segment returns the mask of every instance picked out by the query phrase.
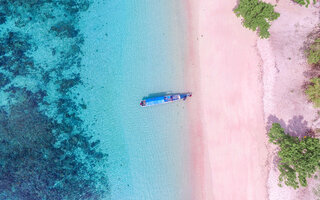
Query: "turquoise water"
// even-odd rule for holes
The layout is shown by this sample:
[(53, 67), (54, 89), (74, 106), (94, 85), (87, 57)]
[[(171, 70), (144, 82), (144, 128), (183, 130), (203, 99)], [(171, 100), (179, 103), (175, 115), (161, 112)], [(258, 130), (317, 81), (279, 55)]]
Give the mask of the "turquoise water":
[(0, 1), (0, 191), (0, 199), (13, 200), (18, 199), (53, 200), (72, 199), (153, 200), (192, 199), (191, 171), (188, 124), (188, 115), (184, 102), (170, 104), (147, 108), (140, 108), (139, 103), (142, 98), (153, 93), (166, 92), (185, 92), (184, 73), (187, 49), (185, 8), (183, 2), (164, 0), (91, 0), (30, 0)]
[(87, 11), (90, 3), (84, 0), (78, 1), (16, 1), (0, 1), (0, 125), (0, 199), (12, 200), (29, 199), (35, 200), (50, 199), (54, 200), (71, 199), (101, 199), (110, 196), (110, 186), (107, 171), (99, 170), (108, 164), (108, 154), (101, 152), (99, 142), (91, 138), (92, 132), (85, 126), (85, 119), (81, 118), (83, 112), (86, 108), (85, 100), (82, 100), (79, 91), (84, 86), (81, 77), (81, 71), (84, 67), (81, 63), (83, 56), (81, 50), (84, 43), (84, 38), (79, 29), (80, 13)]
[(183, 6), (179, 2), (150, 0), (144, 1), (95, 1), (88, 12), (82, 15), (82, 29), (85, 34), (84, 57), (83, 62), (87, 67), (83, 73), (83, 78), (88, 81), (89, 93), (85, 93), (89, 103), (86, 118), (91, 120), (97, 120), (93, 128), (110, 156), (108, 169), (111, 187), (111, 199), (190, 199), (192, 191), (190, 187), (189, 135), (187, 125), (187, 112), (184, 103), (179, 103), (149, 108), (140, 108), (139, 103), (142, 98), (152, 93), (165, 92), (185, 92), (184, 77), (183, 78), (186, 57), (185, 22)]

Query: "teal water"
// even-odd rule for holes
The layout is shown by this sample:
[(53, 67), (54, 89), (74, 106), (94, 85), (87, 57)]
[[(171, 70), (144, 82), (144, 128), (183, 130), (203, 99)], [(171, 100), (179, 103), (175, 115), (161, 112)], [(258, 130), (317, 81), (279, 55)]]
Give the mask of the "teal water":
[(81, 49), (84, 42), (84, 38), (79, 29), (80, 12), (87, 12), (90, 2), (84, 0), (78, 1), (47, 1), (43, 0), (35, 1), (0, 1), (0, 143), (0, 199), (13, 200), (35, 200), (50, 199), (54, 200), (71, 199), (101, 199), (110, 196), (110, 185), (107, 172), (99, 169), (108, 164), (108, 154), (101, 152), (99, 142), (91, 138), (92, 133), (86, 126), (81, 116), (86, 107), (85, 101), (81, 99), (79, 91), (83, 86), (81, 78), (81, 70), (84, 66), (81, 63), (83, 55)]
[(95, 1), (87, 13), (82, 16), (82, 30), (85, 34), (84, 57), (83, 62), (86, 68), (82, 73), (87, 85), (85, 95), (88, 99), (88, 107), (85, 119), (95, 120), (95, 125), (90, 127), (97, 133), (96, 138), (100, 139), (105, 149), (109, 154), (109, 165), (107, 169), (111, 186), (111, 199), (190, 199), (192, 191), (190, 182), (189, 137), (187, 122), (187, 112), (184, 103), (179, 103), (149, 108), (140, 108), (139, 103), (142, 98), (152, 93), (165, 92), (185, 92), (184, 74), (186, 47), (186, 22), (183, 5), (179, 2), (150, 0), (146, 1), (126, 1)]
[(192, 199), (191, 171), (188, 124), (188, 114), (184, 102), (145, 108), (139, 106), (140, 99), (149, 94), (163, 92), (185, 92), (184, 73), (187, 49), (186, 38), (186, 20), (183, 2), (164, 0), (160, 1), (154, 0), (34, 0), (28, 1), (22, 0), (12, 1), (0, 1), (0, 191), (0, 199), (52, 200), (69, 199), (83, 200), (92, 199), (133, 200)]

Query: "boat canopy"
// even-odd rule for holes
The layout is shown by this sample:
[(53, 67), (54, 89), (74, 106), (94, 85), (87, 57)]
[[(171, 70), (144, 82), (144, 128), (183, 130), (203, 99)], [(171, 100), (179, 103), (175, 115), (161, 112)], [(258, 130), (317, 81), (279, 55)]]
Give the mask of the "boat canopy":
[(149, 106), (159, 104), (165, 103), (164, 97), (157, 97), (153, 98), (150, 98), (145, 100), (147, 106)]
[(164, 96), (148, 98), (140, 102), (140, 105), (144, 107), (145, 106), (149, 106), (161, 104), (177, 101), (182, 99), (185, 100), (186, 100), (187, 97), (191, 97), (193, 95), (190, 93), (184, 93), (180, 94), (176, 94)]

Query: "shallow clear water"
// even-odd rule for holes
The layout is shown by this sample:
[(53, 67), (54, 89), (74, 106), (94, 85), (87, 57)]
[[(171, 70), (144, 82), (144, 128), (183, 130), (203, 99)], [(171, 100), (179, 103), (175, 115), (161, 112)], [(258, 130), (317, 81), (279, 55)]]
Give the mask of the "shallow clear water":
[(82, 29), (85, 34), (84, 57), (83, 61), (87, 67), (83, 72), (83, 76), (91, 90), (86, 94), (89, 103), (86, 118), (96, 119), (96, 123), (92, 127), (110, 155), (108, 171), (110, 180), (112, 199), (188, 199), (191, 195), (189, 168), (189, 134), (187, 128), (187, 113), (184, 102), (147, 108), (140, 108), (139, 103), (143, 97), (153, 93), (166, 92), (184, 92), (184, 73), (186, 49), (184, 9), (179, 3), (174, 4), (170, 1), (152, 1), (117, 1), (113, 3), (106, 1), (95, 1), (89, 11), (83, 15)]
[(142, 98), (153, 93), (166, 92), (185, 92), (183, 77), (187, 50), (186, 37), (186, 20), (182, 2), (147, 0), (96, 0), (92, 1), (84, 0), (56, 1), (37, 0), (33, 1), (10, 1), (0, 2), (0, 172), (0, 199), (114, 199), (119, 200), (134, 199), (191, 199), (192, 192), (190, 173), (190, 139), (188, 131), (187, 111), (183, 102), (147, 108), (140, 108), (139, 103)]

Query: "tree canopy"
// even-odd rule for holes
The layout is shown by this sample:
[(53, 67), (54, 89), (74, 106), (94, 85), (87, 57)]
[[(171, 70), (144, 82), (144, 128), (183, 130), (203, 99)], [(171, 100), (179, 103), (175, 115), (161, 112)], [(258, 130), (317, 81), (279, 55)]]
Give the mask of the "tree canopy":
[(291, 136), (285, 133), (284, 129), (277, 123), (273, 123), (271, 128), (268, 134), (269, 136), (269, 142), (277, 145), (280, 149), (278, 153), (280, 160), (278, 164), (278, 168), (280, 172), (279, 181), (285, 183), (285, 185), (292, 187), (295, 189), (300, 186), (307, 186), (307, 178), (311, 178), (316, 172), (320, 167), (320, 144), (319, 139), (315, 138), (307, 137), (300, 139), (297, 137)]
[(273, 10), (275, 6), (274, 6), (268, 3), (263, 2), (259, 0), (240, 0), (238, 6), (234, 11), (238, 18), (240, 15), (243, 19), (243, 26), (251, 30), (255, 31), (257, 30), (259, 34), (260, 38), (268, 38), (270, 35), (269, 31), (268, 31), (270, 27), (270, 23), (275, 20), (281, 15)]
[[(310, 0), (294, 0), (294, 2), (299, 3), (297, 4), (303, 5), (307, 7), (309, 6), (310, 2)], [(313, 3), (316, 3), (316, 0), (313, 0)]]
[(313, 43), (312, 43), (307, 51), (307, 55), (308, 63), (311, 64), (320, 64), (320, 37), (316, 39), (315, 39)]
[(307, 87), (306, 91), (305, 92), (308, 97), (309, 100), (312, 101), (315, 107), (320, 107), (320, 78), (315, 77), (315, 78), (310, 79), (310, 83)]

